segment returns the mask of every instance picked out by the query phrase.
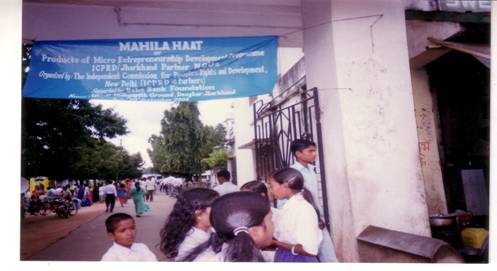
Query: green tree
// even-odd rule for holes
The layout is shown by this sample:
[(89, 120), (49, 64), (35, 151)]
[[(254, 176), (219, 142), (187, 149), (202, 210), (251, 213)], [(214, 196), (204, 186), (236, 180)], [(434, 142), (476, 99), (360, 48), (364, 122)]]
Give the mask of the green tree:
[(208, 126), (204, 126), (201, 131), (201, 139), (203, 143), (201, 149), (201, 156), (205, 158), (209, 156), (212, 151), (216, 148), (220, 148), (224, 146), (226, 133), (225, 127), (221, 124), (218, 124), (215, 128)]
[(99, 106), (94, 106), (85, 100), (78, 100), (38, 99), (24, 98), (22, 112), (22, 130), (21, 139), (22, 147), (21, 151), (22, 157), (21, 170), (22, 176), (31, 176), (44, 175), (55, 179), (76, 178), (108, 178), (110, 174), (115, 178), (119, 170), (133, 164), (127, 160), (128, 154), (104, 139), (126, 134), (126, 120), (117, 115), (109, 109), (104, 110)]
[(226, 170), (227, 168), (227, 163), (229, 154), (228, 150), (221, 148), (217, 149), (210, 153), (208, 157), (203, 159), (202, 161), (205, 168), (206, 169), (210, 169), (214, 171), (214, 172), (218, 172), (220, 170)]
[(164, 116), (161, 122), (162, 129), (159, 135), (152, 135), (149, 140), (152, 147), (148, 152), (153, 164), (154, 169), (164, 174), (176, 174), (184, 176), (189, 180), (192, 176), (201, 174), (204, 168), (202, 166), (202, 159), (206, 158), (216, 146), (220, 146), (224, 145), (225, 130), (223, 126), (219, 125), (215, 128), (203, 125), (199, 118), (199, 111), (196, 103), (180, 102), (178, 106), (164, 112)]

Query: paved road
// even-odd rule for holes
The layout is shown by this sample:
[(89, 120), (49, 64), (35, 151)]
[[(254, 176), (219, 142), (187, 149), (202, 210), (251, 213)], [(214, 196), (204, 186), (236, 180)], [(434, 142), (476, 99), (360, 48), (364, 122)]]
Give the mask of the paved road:
[[(91, 221), (81, 226), (62, 239), (44, 249), (39, 252), (32, 255), (28, 260), (43, 261), (99, 261), (107, 249), (112, 245), (112, 241), (107, 238), (104, 222), (106, 218), (111, 214), (104, 213)], [(137, 235), (136, 242), (145, 243), (156, 255), (159, 260), (165, 260), (164, 256), (159, 249), (159, 232), (171, 210), (175, 200), (161, 192), (156, 192), (153, 202), (147, 202), (152, 209), (152, 211), (145, 214), (141, 217), (135, 217), (134, 206), (132, 200), (128, 201), (127, 205), (121, 207), (117, 201), (114, 213), (119, 212), (127, 213), (133, 216), (137, 224)]]

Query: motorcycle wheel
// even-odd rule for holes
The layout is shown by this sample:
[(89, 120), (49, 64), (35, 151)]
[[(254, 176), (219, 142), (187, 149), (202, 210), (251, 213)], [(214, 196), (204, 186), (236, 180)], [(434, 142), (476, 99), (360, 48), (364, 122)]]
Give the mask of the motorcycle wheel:
[(78, 209), (77, 209), (75, 204), (73, 201), (70, 205), (69, 203), (68, 212), (70, 216), (72, 216), (76, 215), (78, 213)]
[(57, 216), (62, 217), (64, 216), (64, 212), (60, 210), (57, 210), (56, 212)]

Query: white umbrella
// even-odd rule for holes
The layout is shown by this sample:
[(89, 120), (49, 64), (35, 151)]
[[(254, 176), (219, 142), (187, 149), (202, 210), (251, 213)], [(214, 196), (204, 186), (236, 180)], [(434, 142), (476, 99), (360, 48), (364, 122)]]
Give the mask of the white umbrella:
[(28, 191), (29, 187), (29, 182), (26, 178), (22, 177), (20, 178), (21, 184), (21, 193), (24, 193)]

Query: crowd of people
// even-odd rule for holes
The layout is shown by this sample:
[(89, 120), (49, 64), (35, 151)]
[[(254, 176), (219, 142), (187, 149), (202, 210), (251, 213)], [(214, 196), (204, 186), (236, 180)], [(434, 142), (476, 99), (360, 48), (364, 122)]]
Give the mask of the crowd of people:
[(90, 206), (95, 203), (105, 203), (106, 207), (106, 212), (113, 213), (116, 202), (118, 202), (122, 208), (127, 203), (129, 199), (132, 199), (135, 207), (136, 214), (139, 218), (143, 213), (150, 211), (150, 207), (144, 202), (149, 201), (153, 201), (153, 195), (157, 187), (161, 184), (161, 180), (151, 176), (138, 179), (126, 179), (118, 181), (109, 180), (105, 182), (94, 180), (82, 182), (75, 181), (61, 185), (50, 185), (46, 188), (42, 183), (37, 183), (32, 191), (27, 191), (21, 194), (21, 206), (23, 214), (26, 212), (36, 215), (43, 211), (45, 204), (55, 199), (63, 199), (74, 203), (76, 209), (83, 207)]
[[(322, 218), (322, 208), (317, 203), (317, 177), (312, 164), (316, 157), (316, 145), (311, 141), (300, 139), (292, 142), (291, 149), (296, 161), (292, 166), (276, 170), (266, 181), (255, 180), (238, 187), (230, 182), (230, 172), (221, 170), (217, 175), (220, 184), (212, 188), (192, 188), (186, 189), (174, 183), (174, 177), (159, 181), (160, 191), (175, 195), (177, 199), (170, 214), (160, 232), (160, 251), (169, 259), (175, 261), (261, 262), (337, 262), (333, 242)], [(114, 242), (101, 260), (132, 260), (157, 261), (156, 257), (146, 245), (133, 242), (137, 231), (133, 217), (119, 212), (108, 217), (106, 223), (107, 230)], [(140, 188), (140, 182), (135, 182), (135, 190)], [(154, 198), (145, 196), (150, 202)], [(145, 183), (145, 193), (149, 191)], [(272, 207), (275, 200), (277, 208)]]
[(316, 145), (311, 141), (300, 139), (291, 143), (291, 150), (296, 162), (289, 167), (276, 170), (264, 181), (258, 180), (250, 181), (239, 187), (231, 182), (231, 173), (223, 169), (217, 173), (218, 184), (213, 187), (197, 185), (193, 186), (179, 178), (170, 176), (165, 178), (151, 176), (133, 180), (127, 179), (118, 181), (73, 183), (55, 187), (51, 186), (46, 189), (42, 186), (37, 186), (35, 190), (28, 194), (29, 206), (55, 198), (62, 198), (73, 201), (78, 208), (91, 205), (96, 202), (105, 202), (106, 211), (110, 214), (105, 223), (107, 232), (114, 242), (101, 260), (133, 260), (156, 261), (157, 257), (146, 245), (133, 242), (137, 231), (134, 218), (128, 214), (114, 212), (116, 202), (123, 208), (131, 198), (133, 202), (136, 218), (151, 210), (147, 202), (153, 202), (157, 190), (177, 199), (160, 232), (160, 250), (169, 260), (178, 261), (283, 262), (337, 262), (333, 242), (323, 220), (321, 205), (317, 204), (318, 186), (317, 178), (313, 163), (316, 157)]

